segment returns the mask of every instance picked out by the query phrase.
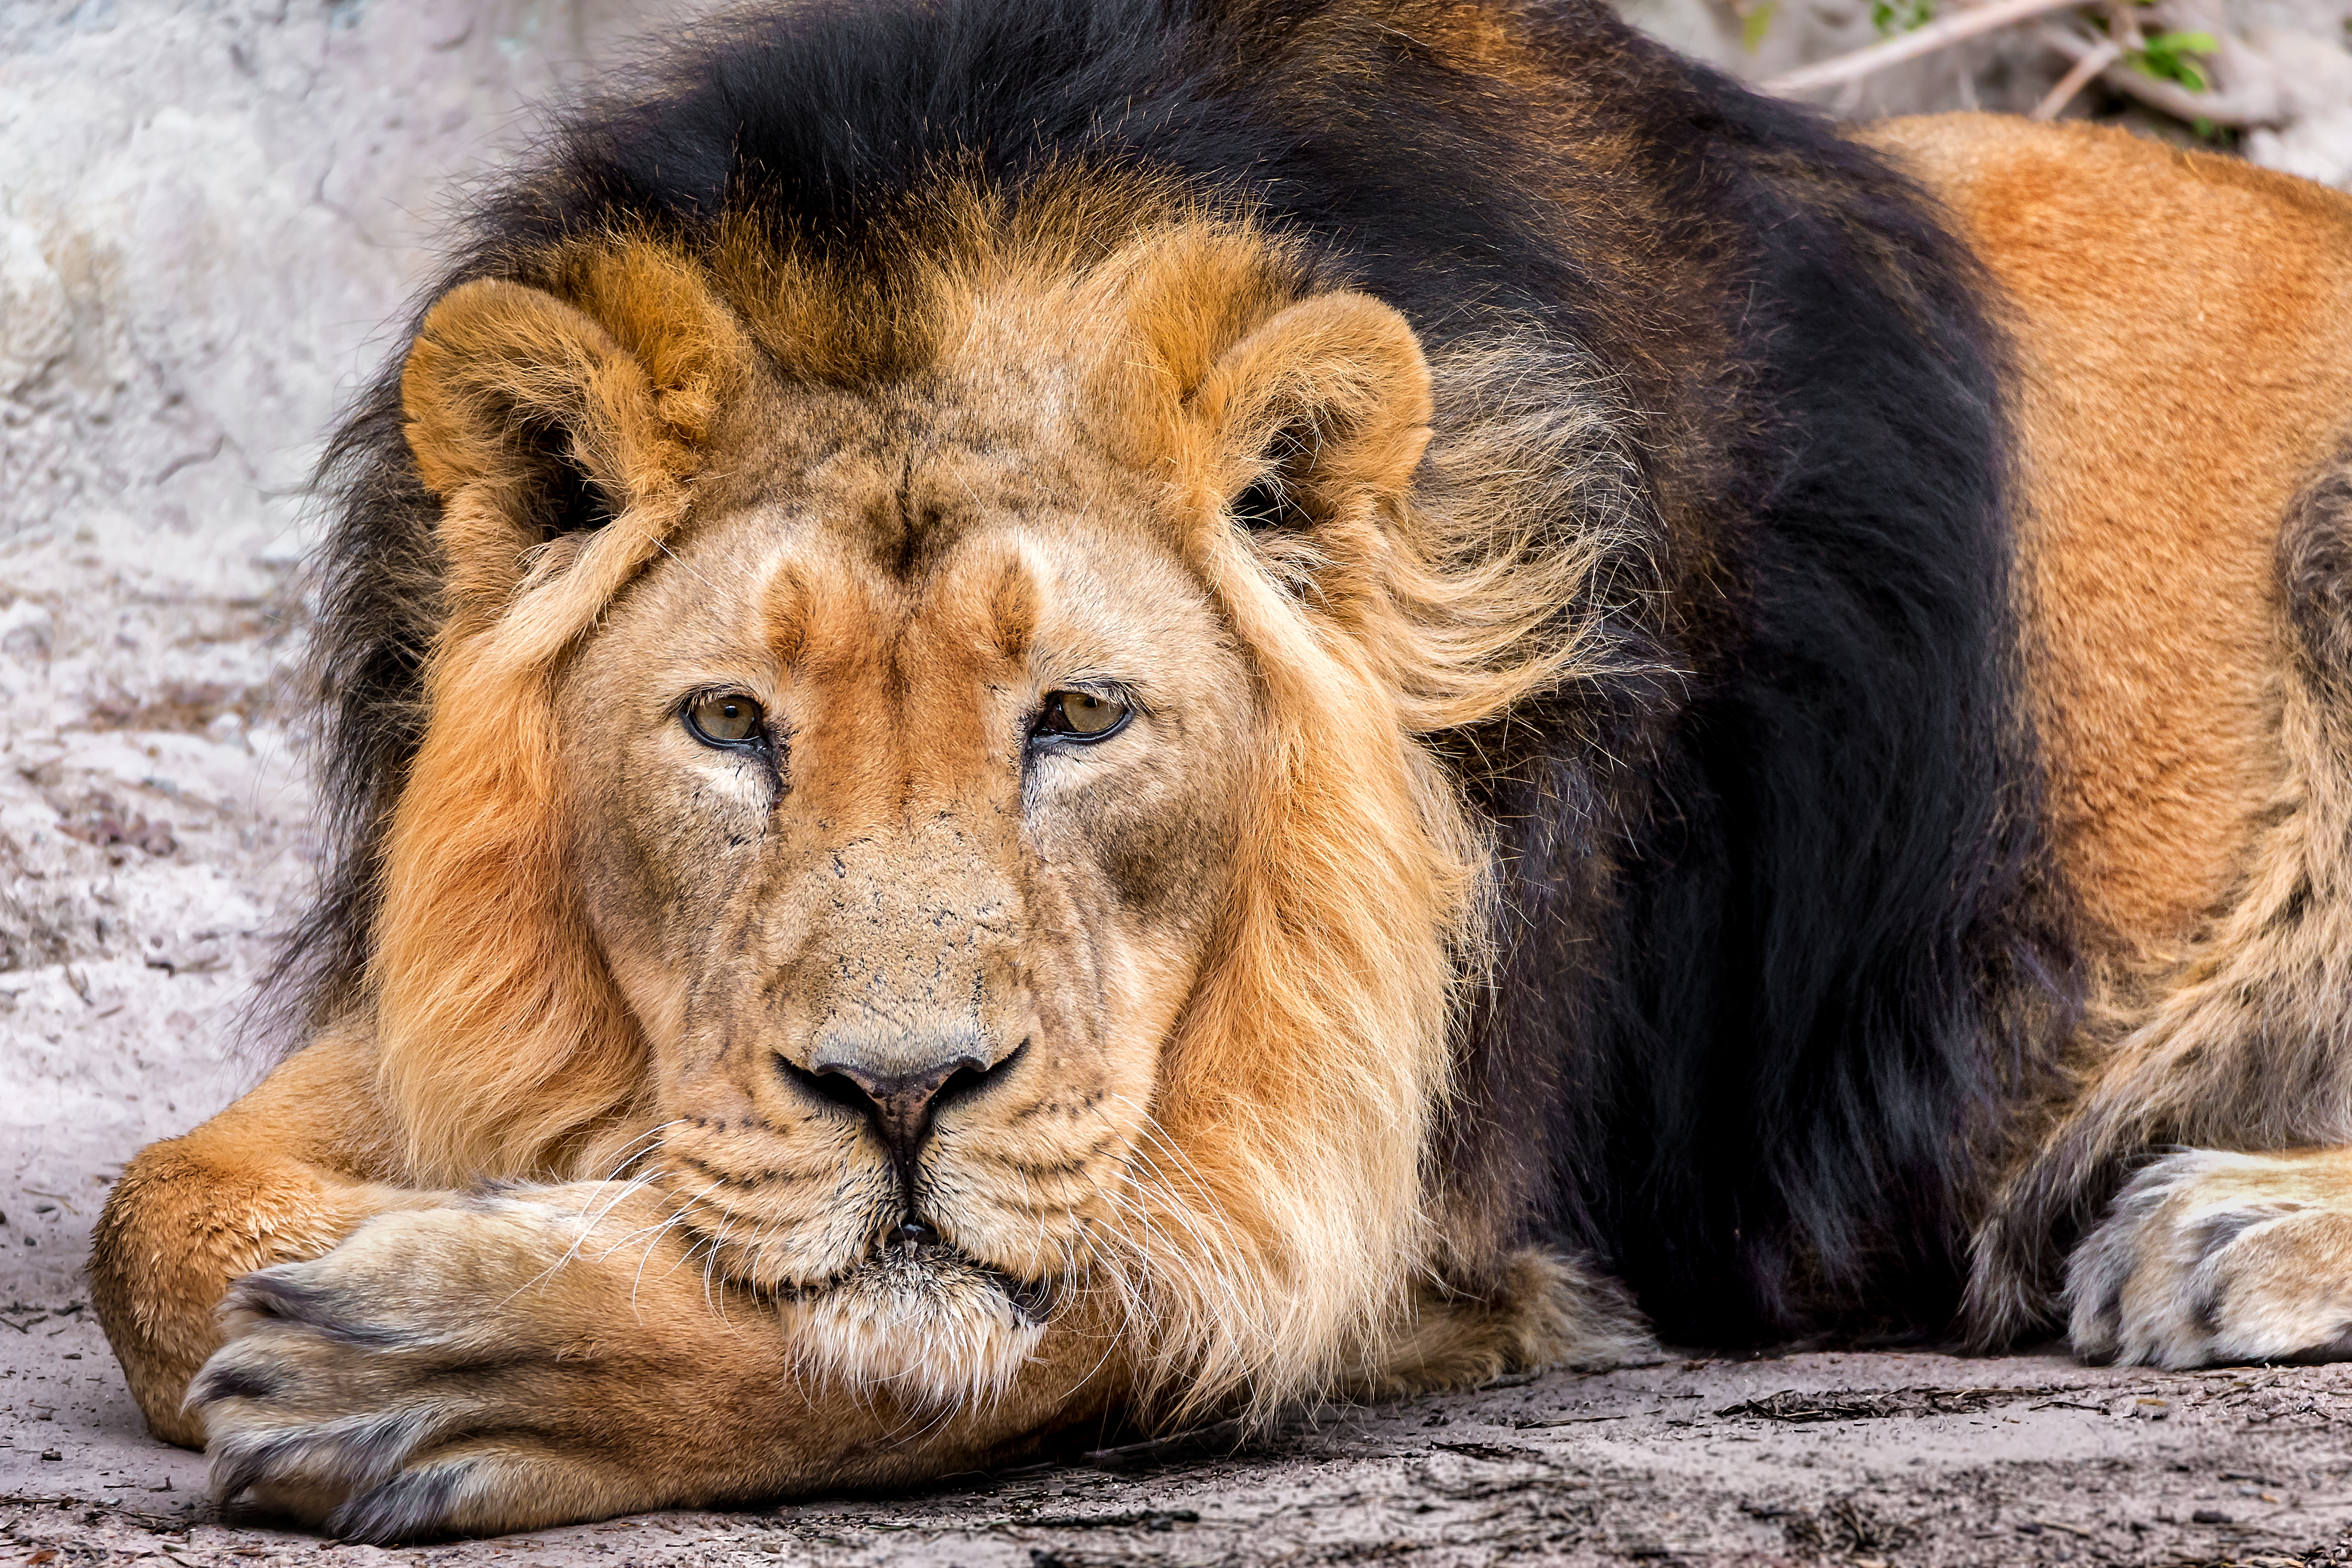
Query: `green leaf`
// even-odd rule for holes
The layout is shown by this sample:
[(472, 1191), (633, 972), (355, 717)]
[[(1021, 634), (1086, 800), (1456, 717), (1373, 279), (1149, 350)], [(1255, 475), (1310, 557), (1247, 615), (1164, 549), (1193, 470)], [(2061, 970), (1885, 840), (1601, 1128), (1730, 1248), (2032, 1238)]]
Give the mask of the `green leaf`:
[(1748, 10), (1742, 16), (1742, 40), (1748, 53), (1755, 53), (1764, 38), (1779, 9), (1778, 0), (1766, 0), (1763, 4)]
[(2130, 52), (2130, 62), (2144, 73), (2157, 78), (2176, 82), (2192, 91), (2205, 91), (2208, 87), (2207, 78), (2189, 56), (2211, 56), (2220, 50), (2219, 41), (2209, 32), (2169, 31), (2147, 37), (2143, 48)]
[(1916, 29), (1934, 18), (1935, 10), (1934, 0), (1873, 0), (1872, 18), (1874, 28), (1881, 36), (1890, 36)]

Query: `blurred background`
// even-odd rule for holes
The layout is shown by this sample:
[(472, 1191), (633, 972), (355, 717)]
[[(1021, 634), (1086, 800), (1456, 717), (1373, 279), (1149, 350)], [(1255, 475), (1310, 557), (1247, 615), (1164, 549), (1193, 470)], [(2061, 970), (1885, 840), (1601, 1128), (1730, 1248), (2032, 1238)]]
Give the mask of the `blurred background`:
[[(529, 144), (532, 108), (701, 7), (614, 0), (0, 0), (0, 1299), (56, 1304), (76, 1298), (88, 1228), (120, 1163), (146, 1140), (182, 1131), (242, 1090), (257, 1064), (235, 1053), (240, 1004), (315, 856), (293, 670), (302, 645), (306, 482), (325, 429), (394, 343), (388, 329), (427, 271), (451, 194)], [(1988, 0), (1622, 0), (1630, 18), (1683, 49), (1850, 117), (1969, 107), (2105, 120), (2352, 188), (2352, 0), (2116, 0), (2113, 5)], [(2150, 299), (2148, 309), (2176, 312), (2193, 331), (2194, 302)]]

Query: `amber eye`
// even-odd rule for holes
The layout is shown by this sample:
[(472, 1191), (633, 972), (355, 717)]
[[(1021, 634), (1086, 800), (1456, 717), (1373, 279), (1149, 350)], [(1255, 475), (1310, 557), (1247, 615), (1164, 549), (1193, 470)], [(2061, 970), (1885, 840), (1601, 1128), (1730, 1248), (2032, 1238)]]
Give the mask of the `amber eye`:
[(719, 693), (698, 695), (688, 704), (685, 715), (687, 726), (698, 740), (715, 747), (736, 747), (759, 743), (764, 738), (764, 711), (759, 703), (740, 694)]
[(1088, 692), (1066, 690), (1048, 693), (1036, 726), (1038, 734), (1086, 741), (1104, 739), (1119, 728), (1129, 714), (1128, 706), (1113, 698)]

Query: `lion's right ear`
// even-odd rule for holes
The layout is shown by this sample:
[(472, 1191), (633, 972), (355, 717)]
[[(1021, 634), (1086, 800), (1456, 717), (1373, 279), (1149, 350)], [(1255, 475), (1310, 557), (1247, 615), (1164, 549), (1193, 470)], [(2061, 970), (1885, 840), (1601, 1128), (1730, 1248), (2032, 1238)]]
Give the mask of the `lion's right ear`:
[(418, 1167), (440, 1181), (545, 1173), (566, 1141), (635, 1092), (643, 1040), (570, 899), (551, 674), (559, 653), (588, 627), (682, 518), (722, 405), (750, 373), (751, 352), (732, 313), (716, 299), (692, 260), (646, 242), (620, 241), (578, 246), (549, 260), (545, 289), (490, 279), (454, 287), (426, 313), (402, 372), (405, 434), (421, 479), (439, 500), (446, 614), (428, 675), (429, 717), (392, 818), (368, 973), (381, 1085)]
[(575, 258), (561, 274), (565, 297), (502, 279), (479, 279), (455, 287), (429, 309), (410, 349), (400, 382), (406, 438), (424, 484), (443, 502), (439, 538), (449, 570), (446, 586), (452, 632), (462, 635), (499, 616), (520, 591), (560, 575), (593, 578), (565, 598), (607, 599), (656, 549), (685, 507), (685, 483), (700, 462), (718, 406), (750, 361), (740, 329), (688, 263), (649, 245), (629, 243)]

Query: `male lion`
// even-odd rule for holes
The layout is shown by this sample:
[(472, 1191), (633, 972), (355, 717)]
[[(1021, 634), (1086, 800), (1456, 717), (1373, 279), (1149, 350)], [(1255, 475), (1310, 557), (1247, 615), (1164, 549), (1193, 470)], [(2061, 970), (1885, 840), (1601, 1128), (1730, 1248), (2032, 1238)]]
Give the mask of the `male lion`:
[(698, 32), (667, 67), (576, 117), (542, 163), (488, 205), (383, 386), (343, 431), (321, 627), (346, 851), (300, 945), (316, 1039), (226, 1113), (131, 1166), (98, 1233), (95, 1300), (154, 1431), (211, 1450), (219, 1490), (379, 1542), (919, 1478), (1003, 1460), (1080, 1423), (1166, 1424), (1622, 1356), (1651, 1333), (1710, 1344), (1880, 1327), (2003, 1343), (2067, 1313), (2081, 1354), (2173, 1364), (2346, 1351), (2352, 1301), (2352, 200), (2284, 177), (2100, 131), (1957, 117), (1849, 135), (1648, 44), (1591, 0), (884, 0), (764, 12)]

